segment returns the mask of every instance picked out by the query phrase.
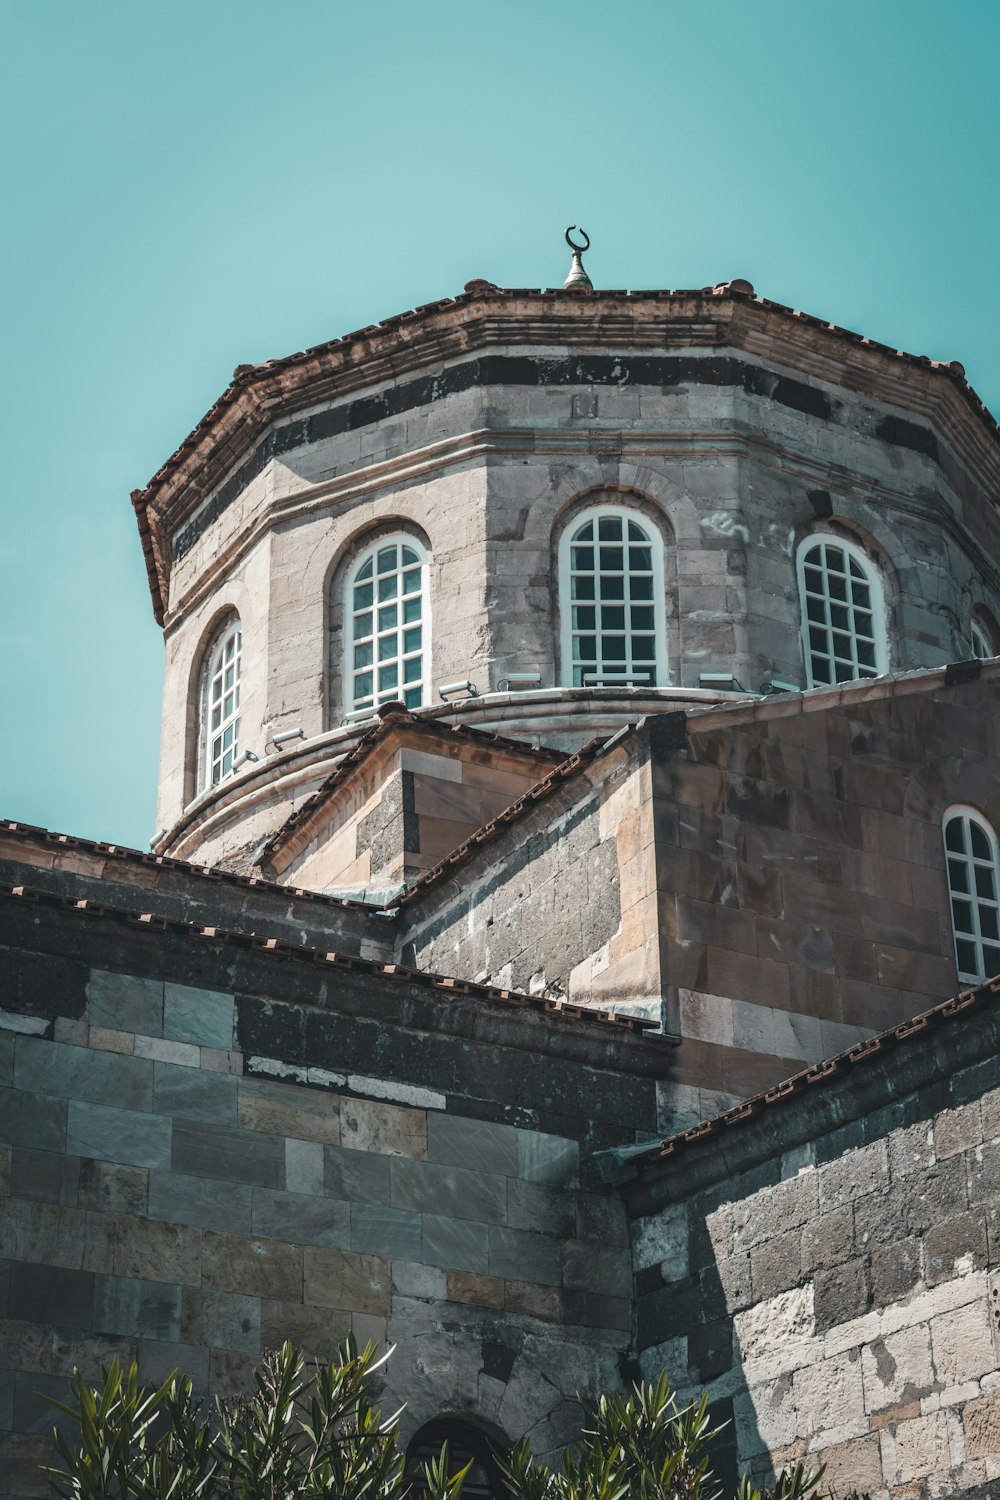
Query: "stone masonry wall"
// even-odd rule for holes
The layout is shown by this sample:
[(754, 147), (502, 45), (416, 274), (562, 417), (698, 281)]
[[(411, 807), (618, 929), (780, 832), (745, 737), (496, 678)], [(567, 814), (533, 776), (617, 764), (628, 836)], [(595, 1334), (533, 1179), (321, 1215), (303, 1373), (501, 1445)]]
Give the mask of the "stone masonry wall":
[(942, 835), (943, 814), (951, 804), (970, 803), (1000, 828), (1000, 757), (996, 740), (998, 669), (986, 664), (979, 680), (948, 682), (945, 676), (863, 684), (764, 701), (754, 708), (688, 714), (686, 748), (677, 751), (669, 719), (649, 721), (662, 979), (672, 1026), (683, 1038), (671, 1080), (663, 1086), (662, 1129), (677, 1130), (958, 992), (955, 963)]
[[(794, 545), (811, 528), (845, 532), (869, 551), (885, 585), (891, 669), (927, 667), (969, 656), (974, 613), (995, 632), (1000, 606), (996, 516), (968, 476), (961, 477), (921, 411), (906, 413), (906, 382), (893, 382), (893, 406), (826, 381), (778, 368), (802, 356), (790, 347), (749, 358), (721, 349), (676, 351), (653, 361), (616, 339), (614, 354), (579, 356), (542, 347), (441, 361), (437, 350), (429, 379), (378, 380), (375, 398), (330, 400), (328, 388), (308, 421), (276, 422), (282, 437), (259, 473), (218, 513), (208, 499), (195, 541), (177, 551), (170, 587), (158, 826), (175, 833), (175, 850), (210, 859), (272, 831), (301, 780), (278, 788), (271, 820), (256, 796), (275, 767), (264, 764), (272, 734), (301, 727), (310, 742), (336, 731), (344, 716), (342, 594), (347, 560), (379, 534), (403, 528), (424, 540), (430, 560), (429, 683), (469, 679), (486, 695), (512, 672), (535, 672), (547, 689), (565, 684), (559, 637), (567, 602), (559, 599), (557, 543), (582, 506), (602, 501), (630, 505), (663, 541), (668, 648), (661, 681), (693, 687), (702, 672), (731, 672), (752, 691), (769, 677), (804, 682)], [(195, 705), (198, 665), (220, 611), (234, 609), (244, 623), (241, 743), (262, 758), (257, 770), (207, 794), (196, 783)]]
[(995, 997), (986, 1015), (959, 1013), (937, 1029), (920, 1028), (907, 1041), (808, 1090), (673, 1156), (628, 1190), (632, 1208), (640, 1359), (650, 1376), (665, 1366), (683, 1393), (706, 1386), (721, 1415), (729, 1415), (740, 1466), (758, 1475), (799, 1458), (828, 1463), (827, 1479), (842, 1493), (868, 1490), (875, 1500), (938, 1500), (994, 1496), (1000, 1479), (1000, 1086), (996, 1061), (1000, 1024)]
[(661, 1012), (648, 769), (639, 747), (630, 741), (607, 750), (568, 781), (560, 793), (537, 804), (463, 862), (400, 909), (399, 950), (405, 962), (469, 978), (568, 999), (570, 1003), (612, 1008), (660, 1021)]
[(329, 974), (305, 956), (276, 957), (169, 928), (7, 897), (0, 916), (0, 1494), (15, 1497), (45, 1493), (35, 1466), (48, 1454), (52, 1416), (36, 1393), (63, 1395), (74, 1363), (93, 1376), (111, 1356), (137, 1361), (146, 1382), (180, 1366), (206, 1394), (237, 1392), (262, 1350), (292, 1336), (316, 1355), (331, 1355), (346, 1333), (396, 1344), (384, 1399), (387, 1411), (407, 1402), (403, 1436), (443, 1410), (474, 1413), (549, 1451), (569, 1436), (577, 1419), (575, 1393), (613, 1386), (631, 1325), (631, 1269), (623, 1207), (594, 1176), (591, 1149), (653, 1130), (660, 1049), (621, 1027), (561, 1020), (536, 1010), (463, 998), (460, 988), (440, 993), (345, 963)]

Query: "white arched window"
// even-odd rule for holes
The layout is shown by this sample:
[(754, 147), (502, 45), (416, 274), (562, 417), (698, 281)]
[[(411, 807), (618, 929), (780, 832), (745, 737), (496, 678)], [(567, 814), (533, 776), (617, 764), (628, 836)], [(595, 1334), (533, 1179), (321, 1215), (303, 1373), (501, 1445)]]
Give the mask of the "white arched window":
[(969, 807), (953, 807), (946, 812), (943, 827), (957, 968), (960, 980), (975, 984), (1000, 973), (1000, 903), (998, 899), (998, 845), (992, 826), (975, 810)]
[(654, 526), (631, 509), (603, 504), (588, 511), (567, 528), (560, 542), (559, 579), (562, 628), (563, 681), (574, 686), (609, 685), (653, 685), (666, 683), (668, 676), (666, 644), (662, 541)]
[(240, 722), (240, 677), (242, 632), (238, 617), (227, 622), (206, 653), (202, 703), (202, 734), (203, 780), (205, 788), (213, 786), (232, 773), (237, 759)]
[(859, 546), (831, 535), (806, 537), (798, 549), (798, 574), (802, 620), (803, 651), (808, 685), (813, 687), (880, 675), (887, 670), (887, 648), (882, 587), (874, 567)]
[(411, 709), (425, 703), (430, 680), (428, 570), (426, 552), (414, 537), (403, 534), (381, 539), (362, 554), (348, 575), (345, 597), (345, 704), (348, 715), (372, 711), (379, 703), (400, 699)]
[(972, 622), (971, 627), (972, 657), (978, 659), (989, 659), (996, 655), (996, 650), (985, 629), (978, 622)]

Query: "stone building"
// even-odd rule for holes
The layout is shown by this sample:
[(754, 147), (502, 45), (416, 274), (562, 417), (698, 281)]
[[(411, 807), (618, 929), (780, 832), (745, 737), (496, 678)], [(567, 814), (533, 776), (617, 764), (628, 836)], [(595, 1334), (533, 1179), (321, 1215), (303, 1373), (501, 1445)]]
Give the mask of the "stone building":
[(1000, 1479), (1000, 1013), (991, 980), (1000, 971), (999, 434), (958, 367), (900, 353), (762, 298), (744, 281), (684, 292), (596, 292), (581, 273), (560, 291), (512, 291), (473, 281), (462, 294), (285, 359), (247, 368), (134, 502), (167, 653), (157, 835), (148, 854), (9, 823), (0, 826), (1, 1493), (35, 1495), (48, 1418), (37, 1398), (118, 1352), (151, 1380), (180, 1364), (206, 1393), (238, 1391), (260, 1351), (288, 1336), (329, 1355), (347, 1332), (395, 1344), (386, 1386), (413, 1449), (445, 1430), (489, 1469), (488, 1447), (529, 1433), (543, 1454), (572, 1438), (584, 1395), (665, 1367), (682, 1393), (705, 1386), (726, 1427), (719, 1472), (761, 1474), (799, 1455), (826, 1460), (835, 1483), (902, 1500), (994, 1494)]

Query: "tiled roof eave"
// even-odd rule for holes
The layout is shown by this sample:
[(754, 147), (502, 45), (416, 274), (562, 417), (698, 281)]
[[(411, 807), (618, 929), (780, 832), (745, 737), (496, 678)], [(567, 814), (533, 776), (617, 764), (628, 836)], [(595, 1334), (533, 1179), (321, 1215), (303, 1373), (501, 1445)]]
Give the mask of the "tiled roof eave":
[[(954, 385), (992, 443), (1000, 433), (995, 419), (966, 380), (961, 366), (905, 353), (815, 317), (727, 285), (699, 290), (609, 291), (589, 293), (490, 288), (443, 299), (281, 359), (238, 367), (228, 388), (144, 488), (132, 492), (157, 619), (162, 625), (165, 614), (164, 586), (168, 563), (157, 555), (152, 517), (161, 516), (176, 494), (211, 462), (213, 472), (203, 493), (210, 493), (220, 463), (230, 465), (268, 428), (276, 404), (288, 411), (304, 408), (327, 396), (384, 380), (436, 357), (454, 357), (516, 333), (520, 343), (526, 333), (539, 342), (575, 342), (584, 323), (592, 339), (634, 336), (645, 326), (637, 316), (644, 308), (695, 304), (704, 311), (692, 321), (705, 329), (695, 340), (682, 319), (683, 342), (719, 342), (736, 314), (745, 317), (750, 308), (851, 344), (856, 350), (934, 373)], [(662, 345), (665, 334), (661, 318), (644, 320), (648, 331)]]

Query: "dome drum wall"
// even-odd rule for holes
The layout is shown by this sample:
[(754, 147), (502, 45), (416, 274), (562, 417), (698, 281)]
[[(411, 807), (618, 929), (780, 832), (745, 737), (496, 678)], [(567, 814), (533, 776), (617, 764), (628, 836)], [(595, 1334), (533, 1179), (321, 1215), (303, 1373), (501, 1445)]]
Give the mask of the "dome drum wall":
[[(641, 345), (608, 353), (597, 324), (588, 353), (497, 343), (488, 357), (437, 363), (417, 382), (408, 375), (271, 425), (273, 453), (224, 506), (212, 495), (174, 527), (158, 825), (171, 831), (165, 848), (208, 859), (269, 833), (329, 770), (330, 757), (353, 740), (344, 675), (344, 589), (351, 561), (381, 536), (412, 534), (427, 554), (432, 641), (424, 703), (435, 703), (438, 684), (470, 680), (482, 695), (498, 689), (512, 673), (534, 674), (538, 687), (549, 691), (571, 683), (561, 649), (571, 605), (560, 588), (560, 545), (575, 521), (596, 505), (633, 513), (661, 551), (664, 648), (657, 648), (656, 678), (663, 687), (696, 689), (701, 673), (727, 673), (752, 693), (771, 677), (805, 685), (795, 549), (814, 530), (851, 540), (864, 549), (883, 589), (890, 670), (936, 665), (970, 654), (969, 625), (976, 610), (1000, 613), (1000, 579), (982, 544), (1000, 553), (996, 515), (974, 481), (915, 413), (803, 373), (802, 350), (785, 349), (783, 366), (732, 349), (651, 354)], [(221, 791), (198, 785), (197, 679), (205, 635), (224, 608), (236, 610), (243, 624), (244, 699), (241, 743), (260, 757), (273, 756), (272, 735), (299, 728), (316, 753), (296, 748), (294, 777), (278, 766), (252, 765)], [(571, 698), (574, 732), (544, 741), (580, 743), (604, 724), (636, 716), (629, 683), (618, 711), (605, 700), (595, 721)], [(484, 716), (504, 734), (536, 734), (553, 715), (520, 715), (517, 695)], [(272, 787), (249, 816), (246, 788)], [(894, 383), (898, 403), (906, 394), (905, 371)], [(229, 801), (234, 817), (219, 818), (220, 803)]]

